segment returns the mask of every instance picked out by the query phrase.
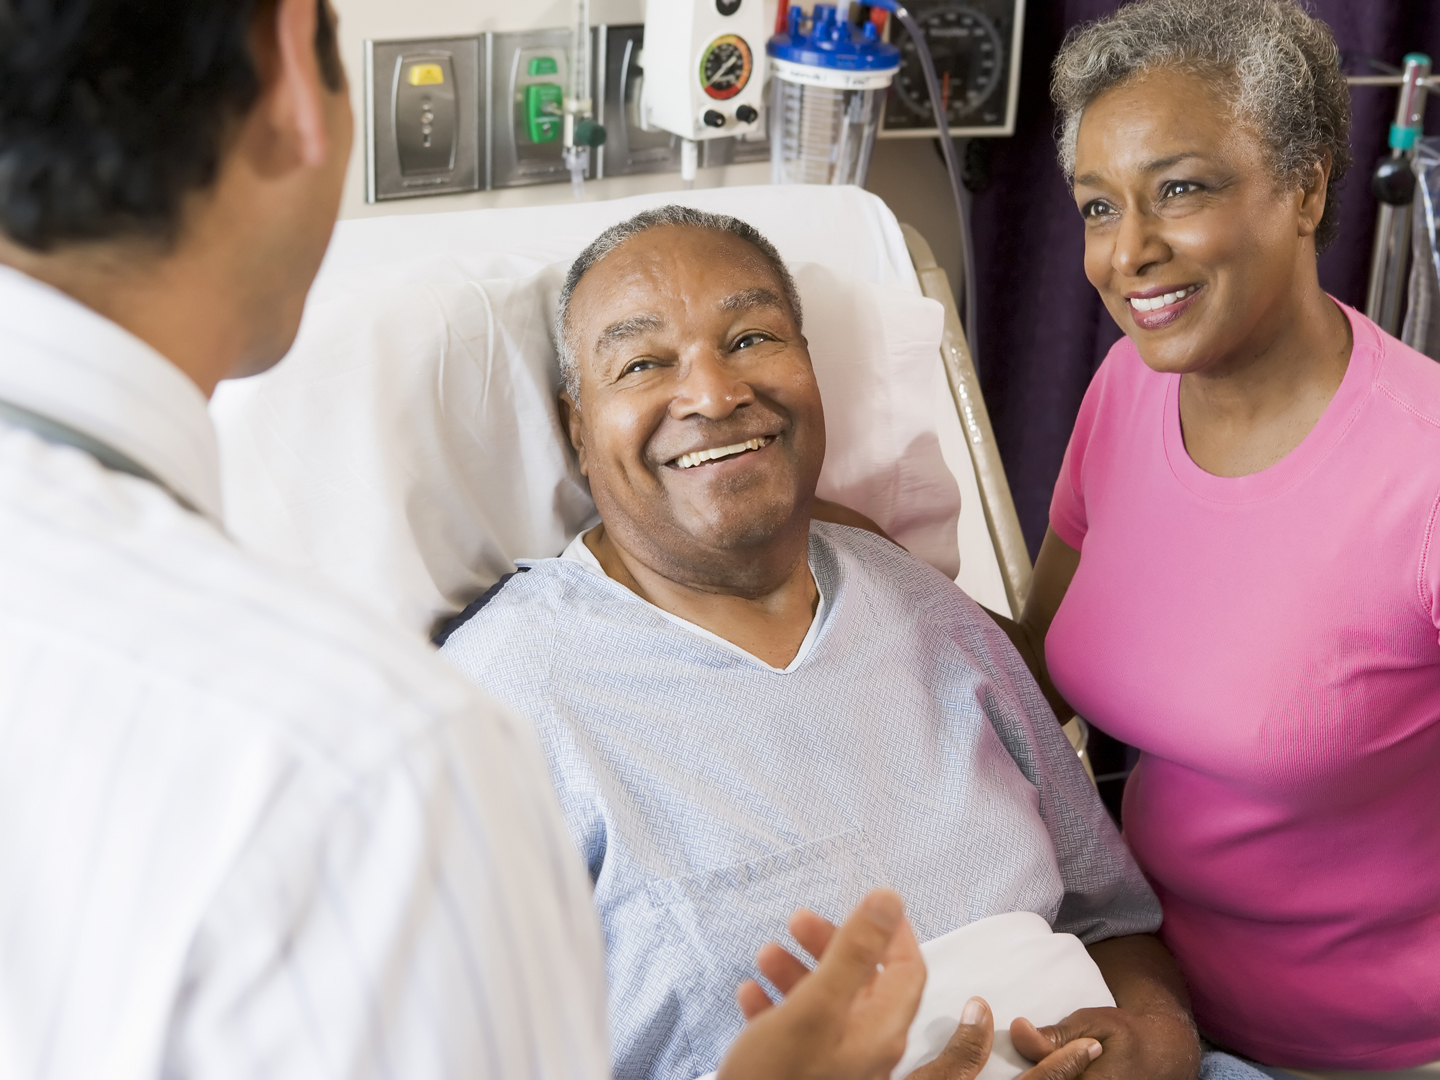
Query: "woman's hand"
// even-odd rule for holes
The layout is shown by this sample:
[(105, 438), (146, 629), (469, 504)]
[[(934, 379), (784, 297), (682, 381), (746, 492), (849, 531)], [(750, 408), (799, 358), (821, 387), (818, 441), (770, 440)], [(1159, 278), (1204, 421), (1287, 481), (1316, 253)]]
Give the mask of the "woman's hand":
[(1196, 1080), (1202, 1055), (1180, 975), (1168, 951), (1151, 935), (1131, 935), (1098, 943), (1089, 948), (1119, 1007), (1078, 1010), (1057, 1024), (1038, 1029), (1027, 1020), (1017, 1018), (1009, 1029), (1014, 1047), (1031, 1061), (1039, 1061), (1078, 1038), (1098, 1039), (1106, 1052), (1084, 1074), (1086, 1080)]
[[(796, 940), (820, 962), (813, 971), (777, 944), (765, 945), (756, 960), (761, 971), (786, 997), (777, 1007), (755, 980), (745, 982), (736, 994), (749, 1023), (720, 1067), (719, 1080), (887, 1080), (904, 1053), (909, 1026), (917, 1010), (925, 979), (925, 966), (898, 895), (887, 889), (871, 892), (841, 928), (804, 908), (793, 915), (788, 925)], [(910, 1074), (910, 1080), (974, 1080), (988, 1060), (993, 1040), (993, 1018), (986, 1002), (976, 997), (968, 1002), (954, 1036), (938, 1058)], [(1019, 1080), (1076, 1080), (1103, 1051), (1093, 1038), (1080, 1038), (1050, 1051)]]

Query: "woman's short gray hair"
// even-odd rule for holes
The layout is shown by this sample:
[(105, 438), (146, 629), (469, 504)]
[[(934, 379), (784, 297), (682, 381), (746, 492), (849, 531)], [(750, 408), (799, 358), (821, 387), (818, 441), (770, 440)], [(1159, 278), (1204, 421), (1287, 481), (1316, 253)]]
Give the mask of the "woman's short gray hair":
[(1326, 247), (1338, 229), (1338, 189), (1351, 160), (1349, 148), (1349, 91), (1340, 67), (1340, 56), (1329, 28), (1292, 0), (1140, 0), (1097, 22), (1075, 28), (1066, 39), (1053, 65), (1052, 97), (1061, 114), (1060, 160), (1066, 176), (1073, 179), (1078, 132), (1084, 109), (1106, 91), (1155, 68), (1176, 68), (1216, 79), (1231, 99), (1235, 115), (1253, 124), (1267, 147), (1276, 179), (1287, 188), (1305, 184), (1316, 164), (1329, 156), (1330, 171), (1325, 210), (1316, 232), (1317, 250)]
[(568, 326), (569, 309), (575, 290), (584, 276), (598, 262), (628, 240), (651, 229), (667, 226), (681, 226), (716, 230), (732, 234), (747, 242), (769, 263), (780, 280), (785, 297), (793, 313), (797, 329), (802, 328), (802, 310), (798, 292), (792, 276), (776, 248), (753, 226), (735, 217), (708, 212), (676, 204), (670, 204), (642, 212), (606, 230), (585, 248), (570, 268), (559, 297), (555, 328), (555, 338), (564, 385), (572, 400), (579, 400), (578, 356)]

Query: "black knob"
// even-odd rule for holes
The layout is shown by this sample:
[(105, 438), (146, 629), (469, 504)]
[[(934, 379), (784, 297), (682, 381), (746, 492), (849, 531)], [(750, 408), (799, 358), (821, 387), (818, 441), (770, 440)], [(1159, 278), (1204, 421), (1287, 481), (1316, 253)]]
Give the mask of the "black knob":
[(1372, 191), (1378, 200), (1391, 205), (1400, 206), (1409, 205), (1413, 201), (1416, 184), (1416, 178), (1408, 159), (1391, 157), (1381, 161), (1372, 177)]
[(758, 119), (758, 111), (753, 107), (749, 105), (742, 105), (737, 108), (735, 113), (737, 120), (743, 123), (751, 123)]
[(734, 15), (738, 10), (742, 0), (716, 0), (716, 7), (720, 15), (728, 17)]
[(726, 122), (724, 115), (715, 110), (707, 110), (702, 117), (704, 123), (708, 126), (715, 128), (719, 128), (724, 126)]

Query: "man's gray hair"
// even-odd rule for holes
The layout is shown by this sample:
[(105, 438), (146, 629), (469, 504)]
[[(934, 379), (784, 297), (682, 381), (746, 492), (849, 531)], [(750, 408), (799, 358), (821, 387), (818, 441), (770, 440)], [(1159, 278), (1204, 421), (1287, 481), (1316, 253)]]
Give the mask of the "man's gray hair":
[(1235, 117), (1253, 124), (1268, 149), (1272, 171), (1284, 188), (1301, 187), (1328, 153), (1331, 166), (1325, 211), (1316, 233), (1317, 249), (1324, 250), (1338, 229), (1339, 187), (1351, 160), (1349, 148), (1349, 91), (1341, 70), (1339, 53), (1329, 28), (1292, 0), (1139, 0), (1105, 19), (1077, 27), (1067, 37), (1052, 67), (1052, 97), (1061, 114), (1060, 163), (1067, 177), (1073, 180), (1078, 132), (1084, 109), (1108, 90), (1156, 68), (1174, 68), (1210, 78), (1230, 100)]
[(671, 204), (642, 212), (606, 230), (585, 248), (570, 268), (559, 297), (555, 328), (555, 338), (564, 385), (572, 400), (579, 401), (578, 354), (568, 324), (569, 308), (577, 285), (593, 266), (628, 240), (651, 229), (668, 226), (680, 226), (717, 230), (735, 235), (755, 248), (774, 270), (780, 280), (785, 298), (793, 313), (797, 329), (802, 328), (802, 310), (797, 288), (783, 259), (773, 244), (751, 225), (735, 217), (708, 212), (676, 204)]

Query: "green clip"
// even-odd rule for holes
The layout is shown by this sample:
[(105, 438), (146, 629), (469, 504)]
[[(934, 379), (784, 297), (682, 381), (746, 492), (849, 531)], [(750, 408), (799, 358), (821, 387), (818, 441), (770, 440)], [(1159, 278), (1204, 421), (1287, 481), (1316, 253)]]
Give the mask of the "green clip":
[(525, 111), (528, 133), (533, 144), (555, 142), (561, 135), (563, 112), (563, 91), (560, 85), (552, 83), (538, 83), (525, 86)]
[(546, 56), (532, 57), (528, 63), (527, 74), (533, 76), (554, 75), (558, 73), (558, 64), (554, 57)]

